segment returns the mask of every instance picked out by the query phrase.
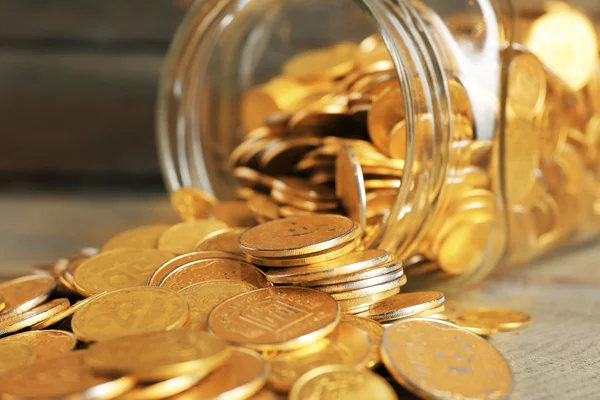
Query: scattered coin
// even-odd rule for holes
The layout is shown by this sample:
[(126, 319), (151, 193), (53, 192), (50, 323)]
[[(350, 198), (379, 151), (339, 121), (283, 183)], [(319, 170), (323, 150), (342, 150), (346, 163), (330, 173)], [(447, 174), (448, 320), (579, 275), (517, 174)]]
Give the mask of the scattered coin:
[(65, 298), (59, 298), (40, 305), (23, 313), (11, 314), (0, 316), (0, 337), (22, 330), (38, 323), (68, 308), (69, 306), (69, 300)]
[(128, 230), (117, 235), (112, 238), (104, 244), (101, 251), (106, 251), (115, 249), (130, 248), (157, 248), (158, 239), (163, 232), (171, 226), (169, 225), (148, 225)]
[(375, 398), (383, 400), (395, 400), (397, 397), (392, 387), (382, 378), (378, 375), (366, 369), (359, 369), (355, 367), (346, 365), (329, 365), (316, 368), (308, 372), (298, 379), (291, 391), (289, 396), (290, 400), (300, 400), (314, 397), (323, 398), (334, 398), (353, 399), (360, 400), (368, 398)]
[(269, 374), (269, 366), (257, 352), (247, 349), (236, 347), (231, 348), (231, 355), (224, 365), (217, 369), (200, 382), (199, 384), (187, 391), (176, 396), (175, 399), (180, 400), (227, 398), (234, 398), (245, 399), (250, 397), (260, 391), (263, 387)]
[(511, 309), (499, 308), (483, 308), (475, 310), (462, 312), (456, 318), (456, 322), (462, 326), (464, 322), (466, 328), (472, 324), (475, 324), (482, 327), (487, 327), (490, 329), (505, 332), (521, 329), (529, 325), (531, 321), (531, 317), (527, 314), (521, 311)]
[(155, 270), (164, 263), (172, 258), (172, 254), (154, 249), (117, 249), (103, 252), (84, 261), (77, 269), (74, 274), (74, 284), (78, 291), (87, 296), (109, 291), (138, 286), (145, 285)]
[(78, 339), (87, 342), (101, 341), (123, 336), (181, 328), (187, 321), (189, 317), (189, 309), (186, 301), (174, 292), (160, 287), (136, 287), (109, 292), (98, 296), (78, 309), (73, 316), (72, 323), (73, 332)]
[(185, 187), (173, 192), (170, 197), (171, 203), (175, 211), (183, 221), (192, 221), (197, 219), (206, 218), (210, 215), (213, 208), (218, 202), (214, 197), (202, 191), (192, 188), (187, 188)]
[(135, 388), (120, 396), (119, 399), (124, 400), (150, 400), (167, 398), (183, 392), (191, 388), (200, 382), (205, 377), (202, 375), (183, 375), (177, 377), (154, 383), (144, 385), (138, 384)]
[(110, 399), (115, 398), (129, 390), (135, 385), (135, 381), (130, 377), (124, 377), (114, 378), (96, 375), (84, 360), (86, 351), (75, 351), (59, 357), (35, 362), (11, 370), (5, 374), (0, 376), (0, 386), (6, 398), (23, 399), (77, 398), (94, 399)]
[(179, 223), (173, 226), (164, 231), (159, 238), (158, 243), (158, 249), (165, 252), (169, 252), (178, 255), (193, 251), (195, 244), (210, 233), (223, 229), (228, 228), (226, 223), (219, 221), (202, 219)]
[(446, 321), (422, 318), (416, 318), (398, 321), (385, 330), (382, 340), (382, 359), (387, 368), (397, 381), (417, 395), (428, 398), (483, 398), (506, 399), (510, 396), (513, 384), (511, 371), (507, 363), (494, 347), (477, 335)]
[(29, 310), (45, 301), (55, 287), (55, 281), (52, 277), (40, 275), (33, 275), (19, 278), (6, 282), (0, 284), (0, 295), (3, 298), (5, 306), (0, 316), (5, 316), (9, 314), (21, 313)]
[(243, 254), (238, 244), (239, 236), (247, 229), (243, 228), (228, 228), (230, 229), (219, 230), (208, 235), (199, 241), (195, 246), (195, 251), (207, 251), (211, 250), (222, 251), (243, 256)]
[(356, 238), (360, 232), (356, 225), (348, 218), (336, 215), (322, 215), (316, 216), (308, 215), (275, 220), (250, 229), (240, 236), (239, 243), (243, 252), (256, 257), (290, 257), (311, 254), (350, 242)]
[(26, 342), (16, 341), (5, 341), (4, 339), (0, 341), (0, 376), (11, 370), (35, 360), (34, 347)]
[(366, 226), (366, 193), (363, 173), (360, 162), (349, 145), (344, 145), (336, 159), (336, 179), (335, 183), (337, 196), (339, 197), (347, 215), (360, 226), (363, 232)]
[(160, 282), (159, 286), (176, 291), (180, 290), (193, 284), (204, 281), (217, 280), (229, 280), (246, 282), (255, 287), (263, 287), (268, 285), (266, 277), (264, 273), (250, 263), (236, 259), (222, 258), (209, 258), (209, 259), (194, 261), (179, 267), (170, 273)]
[(216, 337), (204, 332), (197, 332), (186, 330), (170, 330), (172, 331), (146, 333), (108, 340), (92, 345), (86, 353), (85, 360), (94, 370), (104, 374), (123, 375), (130, 375), (141, 381), (154, 382), (168, 379), (183, 375), (198, 375), (205, 376), (224, 363), (229, 358), (230, 350), (226, 343)]
[(189, 320), (185, 327), (193, 330), (204, 331), (208, 330), (207, 323), (208, 316), (214, 307), (226, 300), (238, 294), (253, 290), (258, 288), (247, 282), (232, 280), (208, 280), (210, 281), (196, 283), (179, 290), (178, 294), (186, 300), (189, 306), (190, 314)]
[[(248, 206), (246, 201), (230, 201), (228, 202), (222, 202), (214, 206), (212, 210), (212, 216), (216, 219), (223, 222), (232, 227), (244, 227), (248, 228), (257, 225), (257, 222), (254, 214)], [(215, 248), (214, 250), (219, 250)]]
[(379, 303), (372, 309), (359, 315), (363, 317), (367, 317), (380, 322), (387, 322), (403, 318), (414, 316), (441, 306), (444, 302), (444, 295), (440, 292), (414, 292), (410, 293), (402, 293), (386, 299)]
[[(1, 340), (0, 343), (15, 342), (28, 344), (31, 348), (33, 352), (33, 358), (36, 360), (50, 359), (71, 351), (75, 348), (77, 341), (73, 334), (60, 330), (46, 330), (44, 331), (33, 331), (20, 333), (15, 335), (9, 336)], [(4, 357), (4, 353), (0, 350), (0, 354)]]
[(367, 333), (372, 343), (371, 350), (368, 361), (365, 366), (369, 368), (373, 368), (380, 363), (380, 350), (381, 338), (385, 329), (381, 324), (371, 319), (350, 315), (344, 315), (341, 320), (341, 322), (346, 322), (358, 327)]
[(373, 359), (373, 351), (377, 348), (368, 333), (354, 324), (346, 322), (340, 322), (336, 329), (328, 336), (301, 349), (285, 352), (277, 352), (267, 358), (271, 368), (271, 373), (269, 379), (269, 385), (278, 391), (283, 392), (289, 391), (300, 376), (316, 367), (333, 364), (345, 364), (354, 366), (358, 368), (369, 366)]
[(264, 288), (240, 294), (226, 300), (213, 309), (209, 315), (208, 322), (209, 331), (233, 344), (261, 350), (289, 350), (302, 347), (332, 332), (338, 324), (340, 316), (339, 306), (331, 296), (318, 291), (306, 288), (283, 287), (281, 288)]

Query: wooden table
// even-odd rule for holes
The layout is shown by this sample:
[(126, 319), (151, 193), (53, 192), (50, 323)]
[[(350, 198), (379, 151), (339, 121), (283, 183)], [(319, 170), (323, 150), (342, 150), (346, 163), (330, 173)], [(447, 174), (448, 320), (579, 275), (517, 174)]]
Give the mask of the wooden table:
[[(513, 399), (600, 399), (600, 265), (600, 243), (549, 258), (506, 275), (492, 277), (481, 286), (447, 296), (449, 307), (461, 309), (483, 306), (505, 306), (527, 311), (533, 318), (533, 323), (526, 330), (495, 335), (490, 340), (507, 359), (512, 367), (516, 382)], [(25, 273), (31, 265), (50, 261), (59, 256), (72, 254), (83, 246), (98, 246), (115, 233), (137, 225), (162, 222), (175, 222), (176, 218), (169, 206), (165, 196), (160, 194), (74, 194), (64, 195), (4, 194), (0, 198), (0, 279)]]

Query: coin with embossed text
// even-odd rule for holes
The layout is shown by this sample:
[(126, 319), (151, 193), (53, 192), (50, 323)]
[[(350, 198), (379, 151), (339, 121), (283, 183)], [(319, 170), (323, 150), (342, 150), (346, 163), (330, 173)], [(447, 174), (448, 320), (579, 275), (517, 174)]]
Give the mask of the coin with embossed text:
[(333, 331), (339, 322), (340, 312), (338, 304), (331, 296), (313, 289), (289, 287), (277, 287), (273, 288), (265, 288), (243, 293), (226, 300), (213, 309), (209, 315), (208, 322), (209, 331), (233, 344), (263, 350), (287, 350), (296, 349), (325, 336)]
[(381, 400), (396, 400), (397, 397), (392, 387), (383, 378), (367, 369), (360, 369), (352, 366), (344, 365), (327, 365), (312, 370), (301, 376), (290, 391), (289, 400), (300, 400), (313, 398), (328, 399), (360, 400), (374, 398)]
[(154, 271), (164, 263), (172, 258), (172, 254), (153, 249), (114, 249), (90, 258), (84, 262), (74, 271), (74, 282), (77, 290), (88, 296), (107, 291), (145, 285)]
[(173, 291), (158, 287), (136, 287), (106, 293), (98, 296), (77, 310), (72, 318), (72, 330), (77, 338), (86, 342), (93, 342), (142, 333), (176, 329), (182, 327), (187, 321), (189, 314), (187, 302)]
[(238, 294), (257, 289), (257, 287), (247, 282), (232, 280), (208, 280), (210, 281), (196, 283), (179, 290), (178, 294), (188, 302), (190, 313), (189, 321), (185, 326), (190, 329), (206, 331), (208, 315), (213, 308), (225, 300)]
[(463, 399), (468, 398), (505, 399), (509, 398), (513, 383), (511, 370), (504, 358), (492, 345), (479, 336), (449, 322), (424, 318), (415, 318), (398, 321), (387, 328), (383, 335), (381, 353), (383, 361), (388, 370), (402, 386), (420, 396), (426, 398)]

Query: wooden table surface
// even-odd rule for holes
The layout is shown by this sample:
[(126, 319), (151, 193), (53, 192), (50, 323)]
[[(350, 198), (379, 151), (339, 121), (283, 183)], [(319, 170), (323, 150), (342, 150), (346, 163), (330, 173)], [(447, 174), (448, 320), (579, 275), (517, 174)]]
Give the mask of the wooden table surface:
[[(600, 242), (548, 258), (507, 275), (492, 277), (480, 286), (446, 296), (450, 308), (461, 309), (486, 306), (503, 306), (516, 308), (530, 313), (533, 319), (531, 326), (522, 331), (494, 335), (490, 340), (509, 361), (516, 381), (513, 399), (600, 399), (600, 266)], [(83, 246), (98, 246), (115, 233), (141, 224), (177, 221), (163, 194), (68, 194), (54, 195), (12, 194), (0, 194), (0, 280), (24, 273), (34, 264), (48, 262), (59, 256), (72, 254)]]

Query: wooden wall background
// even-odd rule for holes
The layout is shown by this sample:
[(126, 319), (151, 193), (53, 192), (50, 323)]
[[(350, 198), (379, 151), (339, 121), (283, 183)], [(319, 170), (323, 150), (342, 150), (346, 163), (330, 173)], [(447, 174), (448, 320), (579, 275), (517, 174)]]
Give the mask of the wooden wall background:
[[(169, 0), (0, 0), (0, 180), (25, 180), (38, 177), (80, 177), (101, 176), (158, 177), (158, 170), (154, 137), (154, 111), (159, 68), (171, 38), (184, 13)], [(576, 0), (576, 2), (600, 13), (600, 0)]]

